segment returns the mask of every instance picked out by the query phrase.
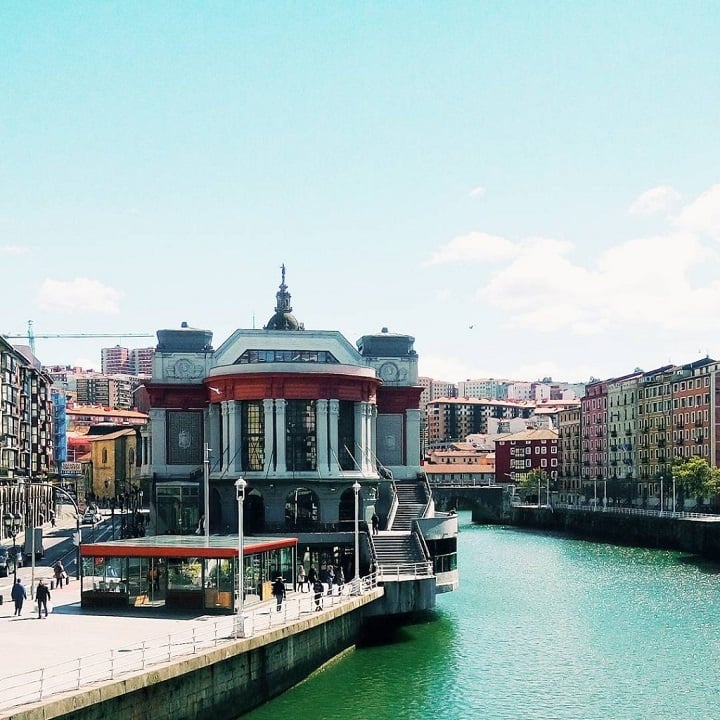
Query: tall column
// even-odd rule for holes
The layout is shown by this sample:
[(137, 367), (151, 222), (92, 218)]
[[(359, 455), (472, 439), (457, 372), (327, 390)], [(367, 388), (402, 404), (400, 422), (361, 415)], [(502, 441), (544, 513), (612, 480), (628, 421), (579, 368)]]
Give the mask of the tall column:
[(277, 472), (287, 472), (286, 447), (286, 407), (287, 403), (285, 399), (275, 399), (276, 436), (277, 464), (276, 463)]
[(220, 433), (221, 411), (220, 403), (211, 403), (208, 408), (208, 431), (207, 436), (210, 449), (210, 472), (219, 470), (221, 453), (220, 444)]
[(360, 405), (361, 420), (360, 431), (360, 456), (358, 459), (363, 475), (368, 472), (368, 403), (362, 402)]
[(227, 438), (228, 454), (228, 470), (232, 473), (238, 473), (241, 469), (241, 434), (242, 429), (241, 402), (237, 401), (230, 401), (229, 406), (228, 423), (229, 433)]
[(329, 402), (329, 412), (328, 416), (329, 426), (329, 471), (331, 475), (340, 475), (340, 469), (339, 460), (340, 454), (344, 450), (338, 447), (339, 439), (338, 433), (339, 413), (339, 400), (332, 398)]
[(227, 471), (230, 458), (230, 448), (231, 438), (230, 421), (232, 401), (221, 401), (222, 411), (222, 447), (215, 453), (215, 457), (220, 459), (220, 467), (223, 473)]
[(317, 469), (321, 478), (327, 478), (330, 472), (329, 458), (328, 433), (328, 400), (319, 398), (316, 402), (316, 420), (317, 442)]
[(407, 466), (420, 466), (420, 409), (406, 409), (406, 432), (405, 436), (406, 440), (405, 454), (406, 458), (405, 462)]
[(364, 470), (364, 444), (363, 440), (364, 430), (364, 402), (356, 402), (354, 405), (354, 447), (351, 449), (355, 459), (355, 469), (362, 471)]
[(271, 399), (263, 399), (264, 417), (264, 473), (272, 472), (277, 465), (276, 460), (273, 454), (274, 444), (274, 401)]
[(372, 461), (372, 471), (376, 472), (376, 464), (375, 460), (377, 457), (377, 404), (370, 404), (370, 450)]

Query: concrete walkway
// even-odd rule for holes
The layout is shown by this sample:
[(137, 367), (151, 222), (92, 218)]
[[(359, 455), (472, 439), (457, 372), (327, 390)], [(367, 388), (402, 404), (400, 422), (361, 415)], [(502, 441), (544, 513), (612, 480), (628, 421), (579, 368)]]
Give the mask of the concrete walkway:
[[(71, 676), (81, 657), (83, 669), (95, 665), (108, 667), (114, 650), (118, 664), (136, 654), (138, 646), (147, 647), (149, 655), (154, 648), (168, 647), (170, 635), (174, 645), (179, 637), (193, 638), (179, 642), (178, 653), (188, 653), (187, 644), (194, 644), (194, 637), (202, 638), (199, 643), (213, 643), (212, 634), (219, 634), (227, 641), (232, 635), (233, 617), (226, 614), (211, 614), (204, 611), (171, 611), (161, 608), (144, 606), (122, 610), (80, 608), (80, 581), (72, 577), (67, 585), (60, 589), (51, 589), (50, 616), (38, 618), (37, 604), (28, 597), (19, 617), (14, 616), (14, 605), (10, 598), (11, 578), (3, 578), (1, 589), (4, 601), (0, 607), (0, 625), (3, 642), (4, 686), (0, 686), (0, 717), (7, 717), (9, 710), (16, 702), (18, 686), (37, 684), (38, 671), (44, 667), (46, 678), (57, 674)], [(290, 591), (282, 613), (276, 613), (274, 599), (245, 606), (254, 619), (247, 623), (254, 633), (262, 633), (265, 629), (295, 622), (299, 616), (315, 610), (311, 594)], [(35, 581), (43, 578), (48, 586), (53, 575), (51, 566), (39, 562), (35, 569)], [(324, 597), (325, 609), (350, 601), (348, 585), (348, 596)], [(23, 567), (18, 572), (30, 596), (30, 567)], [(57, 528), (58, 543), (62, 540), (63, 528)], [(26, 681), (16, 676), (26, 675)]]

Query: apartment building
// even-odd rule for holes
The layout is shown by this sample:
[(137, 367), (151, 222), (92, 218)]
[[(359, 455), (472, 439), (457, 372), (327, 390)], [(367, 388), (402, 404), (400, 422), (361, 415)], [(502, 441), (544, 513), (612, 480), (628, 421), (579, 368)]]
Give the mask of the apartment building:
[(502, 437), (496, 441), (495, 461), (496, 469), (496, 481), (505, 483), (509, 479), (516, 483), (521, 483), (532, 470), (539, 470), (546, 473), (551, 484), (558, 479), (558, 434), (555, 430), (543, 429), (526, 431)]
[(578, 502), (582, 494), (581, 473), (581, 412), (579, 404), (577, 406), (560, 410), (557, 417), (558, 445), (558, 483), (559, 501), (574, 504)]
[(129, 349), (116, 344), (115, 348), (101, 348), (101, 371), (103, 375), (127, 374), (129, 370)]

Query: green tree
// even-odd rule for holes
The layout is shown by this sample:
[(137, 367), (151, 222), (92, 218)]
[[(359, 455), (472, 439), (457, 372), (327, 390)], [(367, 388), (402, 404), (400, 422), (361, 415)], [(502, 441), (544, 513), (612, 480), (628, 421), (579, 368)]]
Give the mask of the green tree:
[(520, 481), (519, 485), (525, 492), (526, 498), (531, 495), (534, 496), (538, 496), (538, 488), (540, 488), (540, 495), (537, 499), (537, 502), (540, 503), (540, 498), (545, 490), (548, 479), (548, 473), (537, 468), (534, 468), (524, 475)]
[(693, 456), (688, 458), (674, 457), (672, 463), (672, 472), (676, 485), (683, 496), (697, 497), (699, 505), (703, 497), (714, 497), (720, 493), (720, 469), (710, 466), (706, 460), (698, 456)]

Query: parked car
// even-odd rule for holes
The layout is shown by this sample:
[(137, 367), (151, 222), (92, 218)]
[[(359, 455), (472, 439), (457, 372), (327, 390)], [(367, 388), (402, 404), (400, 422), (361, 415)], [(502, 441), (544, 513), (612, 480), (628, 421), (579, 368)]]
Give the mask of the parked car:
[(7, 548), (9, 556), (13, 559), (15, 567), (19, 568), (23, 566), (23, 554), (21, 546), (12, 546)]
[(82, 518), (82, 524), (95, 524), (101, 522), (102, 517), (100, 513), (97, 508), (87, 508)]
[(0, 547), (0, 576), (8, 577), (11, 572), (14, 572), (15, 566), (11, 553), (4, 547)]

